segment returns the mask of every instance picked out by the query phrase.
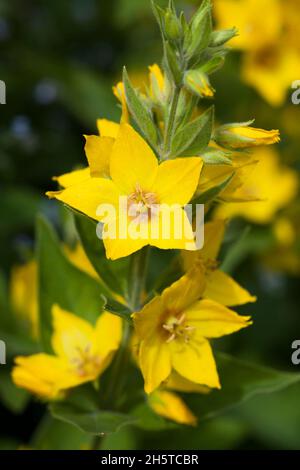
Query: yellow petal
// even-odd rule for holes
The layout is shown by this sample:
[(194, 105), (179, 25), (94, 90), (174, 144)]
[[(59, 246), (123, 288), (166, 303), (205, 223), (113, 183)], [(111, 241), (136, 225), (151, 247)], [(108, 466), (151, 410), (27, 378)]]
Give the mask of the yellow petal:
[(281, 3), (277, 0), (214, 0), (214, 10), (218, 29), (225, 29), (232, 28), (233, 25), (237, 27), (239, 34), (231, 40), (229, 44), (240, 49), (249, 50), (262, 48), (277, 41), (280, 37), (282, 25), (282, 16)]
[(153, 217), (149, 223), (149, 244), (161, 249), (175, 249), (194, 250), (196, 249), (195, 238), (192, 227), (186, 212), (179, 206), (171, 206), (162, 204), (159, 208), (159, 213), (157, 217)]
[[(153, 64), (152, 66), (149, 66), (150, 76), (150, 83), (151, 89), (150, 87), (151, 97), (156, 96), (155, 90), (152, 88), (157, 88), (156, 87), (157, 86), (160, 92), (164, 92), (165, 82), (164, 76), (160, 68), (157, 64)], [(153, 86), (153, 80), (155, 80), (155, 87)]]
[(183, 377), (175, 371), (174, 372), (173, 370), (168, 379), (164, 385), (166, 388), (186, 393), (196, 393), (207, 394), (211, 392), (211, 389), (206, 386), (197, 384), (198, 383), (192, 382)]
[(200, 250), (202, 258), (208, 260), (213, 260), (217, 259), (221, 246), (224, 237), (225, 229), (226, 225), (224, 220), (218, 220), (216, 219), (212, 221), (205, 224), (204, 229), (204, 245), (202, 250)]
[(112, 121), (110, 121), (106, 119), (98, 119), (97, 122), (97, 126), (100, 136), (104, 136), (113, 138), (115, 139), (119, 133), (119, 129), (120, 125), (119, 124)]
[(64, 251), (66, 254), (68, 259), (79, 269), (83, 271), (92, 277), (98, 280), (99, 280), (99, 276), (90, 262), (80, 242), (76, 243), (76, 244), (74, 248), (72, 248), (65, 244), (63, 246)]
[(13, 370), (12, 375), (14, 383), (18, 386), (26, 389), (33, 393), (46, 398), (56, 398), (59, 394), (62, 385), (65, 386), (70, 376), (66, 367), (66, 364), (57, 357), (41, 353), (26, 357), (17, 357), (15, 360), (16, 365)]
[(139, 352), (139, 361), (145, 384), (144, 387), (147, 394), (151, 393), (169, 376), (171, 369), (170, 355), (168, 345), (157, 336), (153, 336), (146, 339), (141, 342)]
[(93, 135), (85, 136), (86, 140), (85, 151), (89, 165), (91, 177), (102, 177), (109, 176), (110, 156), (111, 156), (112, 148), (114, 143), (114, 139), (110, 137), (101, 137)]
[(201, 267), (195, 266), (177, 281), (163, 291), (162, 295), (162, 299), (165, 305), (168, 310), (177, 312), (181, 312), (191, 305), (202, 296), (205, 288), (205, 282), (204, 273)]
[[(268, 148), (254, 150), (254, 156), (257, 158), (258, 162), (252, 173), (241, 189), (245, 194), (260, 194), (261, 198), (259, 202), (228, 203), (220, 205), (215, 212), (216, 217), (224, 218), (228, 217), (241, 216), (255, 223), (263, 224), (271, 222), (278, 210), (286, 206), (295, 198), (298, 191), (299, 183), (298, 177), (295, 171), (281, 164), (278, 153), (274, 149)], [(232, 193), (234, 195), (239, 194), (239, 190)]]
[(157, 176), (153, 190), (158, 196), (160, 203), (185, 205), (190, 201), (196, 190), (198, 184), (200, 173), (203, 163), (199, 157), (179, 158), (172, 160), (165, 161), (159, 165)]
[(119, 133), (114, 145), (111, 157), (110, 168), (110, 173), (113, 180), (117, 186), (121, 190), (126, 194), (131, 194), (136, 190), (137, 184), (143, 191), (150, 191), (157, 176), (158, 162), (156, 157), (150, 147), (136, 131), (129, 124), (121, 124)]
[(246, 127), (242, 126), (243, 127), (234, 127), (230, 128), (230, 133), (247, 139), (251, 139), (251, 142), (244, 142), (244, 144), (240, 141), (237, 145), (238, 148), (253, 146), (269, 145), (280, 142), (279, 130), (270, 130), (270, 131), (262, 129), (250, 127)]
[(201, 338), (216, 338), (236, 332), (243, 328), (251, 325), (250, 318), (249, 316), (240, 316), (233, 311), (218, 303), (208, 299), (205, 299), (195, 302), (192, 306), (185, 310), (186, 319), (189, 325), (195, 328), (195, 336), (201, 340)]
[(125, 88), (123, 82), (119, 82), (116, 86), (113, 87), (113, 92), (117, 99), (121, 102), (122, 108), (122, 115), (121, 122), (129, 123), (129, 114), (127, 106), (126, 96), (125, 93)]
[(156, 334), (156, 330), (161, 324), (164, 312), (165, 312), (165, 307), (163, 302), (161, 296), (156, 296), (149, 302), (145, 305), (141, 311), (133, 314), (134, 324), (138, 339), (141, 340), (145, 339), (147, 337), (151, 337)]
[(55, 192), (50, 192), (46, 193), (48, 197), (56, 199), (64, 203), (96, 220), (102, 220), (103, 216), (97, 215), (97, 210), (100, 204), (109, 204), (116, 208), (118, 207), (119, 201), (119, 194), (117, 189), (113, 182), (110, 180), (102, 178), (90, 178), (80, 183), (69, 187), (64, 190)]
[(247, 290), (243, 288), (227, 274), (219, 270), (215, 270), (210, 274), (206, 278), (206, 287), (204, 292), (203, 297), (213, 300), (223, 305), (228, 306), (233, 306), (242, 305), (249, 302), (254, 302), (257, 300), (256, 297), (251, 295)]
[(57, 177), (53, 177), (53, 180), (57, 181), (60, 186), (64, 188), (80, 183), (90, 178), (90, 169), (88, 168), (83, 168), (85, 169), (76, 170), (69, 173), (67, 173)]
[(153, 411), (159, 415), (165, 418), (169, 419), (178, 423), (183, 424), (195, 426), (197, 423), (197, 419), (191, 411), (185, 404), (183, 400), (177, 395), (168, 391), (163, 390), (159, 390), (154, 392), (149, 398), (149, 404)]
[[(106, 252), (106, 257), (112, 260), (116, 260), (120, 258), (126, 257), (139, 250), (148, 244), (148, 239), (139, 238), (137, 239), (130, 238), (128, 232), (125, 232), (125, 237), (127, 238), (122, 238), (118, 236), (114, 237), (105, 238), (103, 240)], [(118, 227), (118, 218), (116, 221)]]
[(219, 380), (215, 362), (209, 342), (205, 340), (195, 342), (195, 341), (188, 343), (176, 339), (169, 344), (171, 352), (171, 358), (172, 366), (181, 376), (193, 382), (213, 388), (220, 388)]
[(58, 305), (54, 305), (52, 309), (53, 321), (53, 326), (54, 332), (52, 338), (52, 346), (54, 351), (58, 356), (67, 361), (72, 363), (75, 359), (81, 358), (81, 352), (91, 348), (93, 344), (94, 332), (92, 325), (85, 320), (60, 308)]
[(33, 260), (23, 265), (13, 267), (10, 278), (10, 300), (16, 314), (25, 321), (28, 326), (33, 337), (37, 339), (39, 332), (38, 297), (37, 274), (37, 264), (35, 260)]
[(94, 342), (95, 340), (94, 348), (99, 352), (100, 356), (104, 357), (110, 353), (110, 352), (115, 351), (119, 348), (122, 336), (122, 322), (121, 318), (115, 315), (108, 312), (103, 312), (100, 316), (96, 323), (95, 336)]

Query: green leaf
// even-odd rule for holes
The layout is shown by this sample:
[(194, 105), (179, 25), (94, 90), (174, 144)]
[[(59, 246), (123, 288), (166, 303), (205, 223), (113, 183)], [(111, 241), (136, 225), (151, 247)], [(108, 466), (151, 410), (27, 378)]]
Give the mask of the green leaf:
[(174, 83), (178, 86), (181, 84), (183, 75), (182, 72), (178, 59), (174, 50), (168, 41), (164, 41), (164, 55), (165, 63), (169, 72), (169, 73), (173, 79)]
[(103, 295), (109, 298), (109, 293), (107, 289), (87, 274), (76, 268), (65, 256), (55, 233), (46, 220), (40, 217), (37, 222), (37, 257), (39, 269), (39, 300), (42, 343), (46, 351), (51, 352), (52, 319), (51, 312), (53, 304), (57, 303), (63, 308), (95, 324), (97, 319), (103, 310), (104, 302)]
[(133, 411), (133, 415), (137, 420), (135, 424), (138, 428), (148, 431), (161, 431), (167, 429), (171, 429), (178, 428), (179, 425), (160, 416), (153, 411), (147, 403), (142, 403), (137, 406)]
[(118, 316), (127, 322), (131, 324), (132, 324), (132, 319), (131, 317), (132, 311), (130, 310), (126, 307), (121, 304), (120, 304), (116, 301), (110, 300), (104, 305), (105, 310), (117, 316)]
[(6, 368), (1, 368), (0, 373), (0, 402), (9, 409), (12, 413), (17, 414), (21, 414), (26, 407), (30, 399), (30, 395), (26, 391), (15, 386), (12, 381), (11, 376), (11, 371)]
[(125, 425), (133, 424), (137, 419), (125, 414), (101, 410), (95, 407), (90, 406), (86, 407), (73, 404), (67, 402), (63, 402), (50, 405), (50, 411), (54, 417), (62, 421), (73, 425), (83, 431), (90, 434), (97, 435), (116, 432)]
[(0, 232), (2, 238), (5, 233), (11, 234), (15, 230), (20, 230), (26, 227), (31, 227), (34, 222), (34, 219), (41, 203), (41, 199), (38, 193), (30, 189), (18, 187), (19, 188), (7, 187), (0, 193), (1, 201), (1, 209)]
[(92, 436), (88, 435), (76, 427), (62, 421), (55, 419), (47, 413), (40, 422), (30, 442), (30, 448), (37, 450), (80, 450), (84, 448), (89, 448), (93, 439)]
[(96, 232), (97, 222), (83, 215), (78, 212), (72, 211), (74, 218), (77, 231), (84, 249), (89, 260), (104, 283), (113, 291), (121, 295), (126, 295), (128, 286), (127, 283), (129, 264), (129, 259), (125, 258), (114, 261), (109, 261), (106, 257), (103, 241), (98, 238)]
[(200, 67), (200, 69), (203, 73), (210, 74), (214, 73), (215, 72), (221, 68), (224, 64), (225, 60), (224, 56), (220, 54), (213, 56), (209, 61), (208, 61)]
[(202, 420), (212, 418), (228, 409), (237, 405), (256, 395), (263, 394), (269, 394), (283, 389), (300, 381), (300, 374), (284, 372), (279, 371), (242, 361), (228, 355), (219, 352), (216, 356), (217, 366), (220, 378), (222, 389), (213, 391), (207, 395), (195, 394), (188, 396), (186, 394), (184, 399), (193, 412)]
[(146, 108), (138, 96), (130, 81), (127, 73), (126, 68), (124, 68), (123, 75), (123, 81), (125, 89), (126, 99), (128, 107), (136, 123), (139, 127), (144, 135), (153, 146), (157, 143), (157, 132), (150, 113)]
[(206, 191), (198, 196), (194, 199), (192, 201), (193, 204), (204, 204), (209, 202), (215, 199), (226, 187), (230, 182), (233, 177), (234, 173), (233, 173), (224, 181), (218, 185), (211, 188)]
[(211, 138), (214, 115), (214, 107), (212, 106), (197, 118), (177, 130), (172, 142), (172, 156), (193, 156), (198, 155), (206, 148), (209, 143)]
[(254, 435), (260, 438), (270, 446), (270, 448), (291, 449), (299, 450), (300, 446), (300, 410), (299, 405), (300, 383), (293, 385), (270, 396), (262, 395), (253, 398), (239, 408), (239, 416), (241, 416), (245, 423), (250, 428)]

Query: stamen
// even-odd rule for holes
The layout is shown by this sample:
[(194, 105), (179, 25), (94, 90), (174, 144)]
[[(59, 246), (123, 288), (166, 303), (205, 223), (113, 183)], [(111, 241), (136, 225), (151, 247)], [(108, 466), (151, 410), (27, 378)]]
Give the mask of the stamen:
[(186, 317), (184, 313), (183, 313), (178, 317), (171, 315), (167, 320), (162, 326), (163, 329), (169, 333), (169, 337), (166, 340), (167, 343), (170, 343), (178, 338), (182, 338), (186, 344), (190, 341), (191, 332), (193, 332), (196, 328), (185, 323)]

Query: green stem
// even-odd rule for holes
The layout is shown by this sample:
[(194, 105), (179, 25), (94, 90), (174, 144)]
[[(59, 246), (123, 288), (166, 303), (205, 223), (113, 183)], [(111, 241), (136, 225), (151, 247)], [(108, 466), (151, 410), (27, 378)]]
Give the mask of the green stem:
[[(130, 340), (131, 326), (129, 322), (124, 321), (124, 325), (121, 345), (118, 351), (112, 366), (109, 382), (105, 395), (105, 404), (111, 409), (117, 409), (120, 404), (120, 400), (124, 386), (124, 380), (126, 377), (124, 370), (128, 361), (129, 353), (128, 345)], [(148, 246), (131, 255), (130, 279), (129, 283), (130, 293), (128, 303), (132, 311), (138, 311), (141, 307), (142, 294), (144, 289), (147, 270)]]
[(99, 450), (100, 448), (103, 437), (104, 436), (98, 435), (96, 436), (95, 436), (92, 442), (91, 446), (91, 450)]
[(141, 301), (143, 290), (144, 290), (147, 271), (147, 261), (148, 257), (149, 247), (145, 247), (132, 255), (131, 261), (130, 274), (130, 282), (129, 286), (130, 290), (129, 299), (129, 304), (133, 312), (141, 308)]
[(168, 155), (170, 151), (171, 144), (174, 132), (174, 125), (176, 117), (177, 110), (179, 99), (181, 88), (181, 87), (175, 85), (174, 89), (173, 94), (170, 112), (168, 117), (165, 134), (164, 143), (164, 157), (166, 158)]

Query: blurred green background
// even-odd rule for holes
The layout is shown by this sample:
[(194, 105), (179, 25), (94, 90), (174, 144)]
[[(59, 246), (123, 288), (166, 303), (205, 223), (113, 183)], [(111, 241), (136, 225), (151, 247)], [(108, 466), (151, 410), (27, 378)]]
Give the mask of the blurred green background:
[[(120, 79), (122, 66), (126, 64), (134, 82), (142, 81), (148, 65), (158, 61), (161, 56), (160, 36), (148, 0), (51, 0), (0, 0), (0, 77), (7, 85), (7, 104), (1, 106), (0, 149), (0, 246), (1, 266), (0, 318), (9, 307), (8, 288), (12, 267), (28, 259), (34, 248), (34, 224), (37, 213), (42, 212), (59, 228), (60, 216), (58, 205), (44, 197), (45, 191), (56, 187), (51, 178), (84, 163), (83, 134), (96, 133), (96, 119), (102, 117), (117, 120), (121, 113), (111, 90), (112, 85)], [(221, 349), (229, 351), (243, 358), (284, 370), (300, 371), (291, 361), (291, 343), (300, 337), (300, 308), (299, 271), (287, 269), (281, 262), (275, 269), (265, 258), (266, 253), (276, 259), (279, 250), (272, 234), (274, 221), (259, 226), (238, 218), (230, 225), (226, 243), (228, 268), (238, 281), (258, 297), (258, 303), (239, 309), (241, 313), (250, 313), (255, 323), (248, 331), (219, 343)], [(300, 449), (300, 385), (295, 385), (281, 392), (252, 399), (220, 417), (201, 423), (198, 429), (171, 430), (152, 433), (127, 429), (107, 438), (104, 445), (111, 448), (275, 449)], [(292, 105), (288, 96), (285, 105), (273, 109), (257, 93), (242, 82), (240, 76), (241, 52), (232, 52), (227, 59), (226, 66), (211, 79), (216, 92), (215, 103), (218, 122), (234, 122), (256, 118), (257, 127), (281, 129), (282, 141), (279, 147), (281, 161), (299, 171), (299, 153), (300, 135), (296, 124), (300, 122), (300, 108)], [(0, 449), (27, 447), (56, 449), (61, 447), (61, 435), (68, 436), (62, 448), (84, 448), (88, 443), (80, 431), (46, 417), (44, 406), (13, 387), (6, 372), (7, 366), (0, 367)], [(299, 220), (298, 203), (296, 199), (284, 212), (295, 221)], [(189, 14), (199, 2), (186, 0), (175, 2)], [(296, 241), (289, 249), (296, 260), (300, 259), (299, 237), (296, 230)], [(14, 353), (8, 349), (8, 361)]]

